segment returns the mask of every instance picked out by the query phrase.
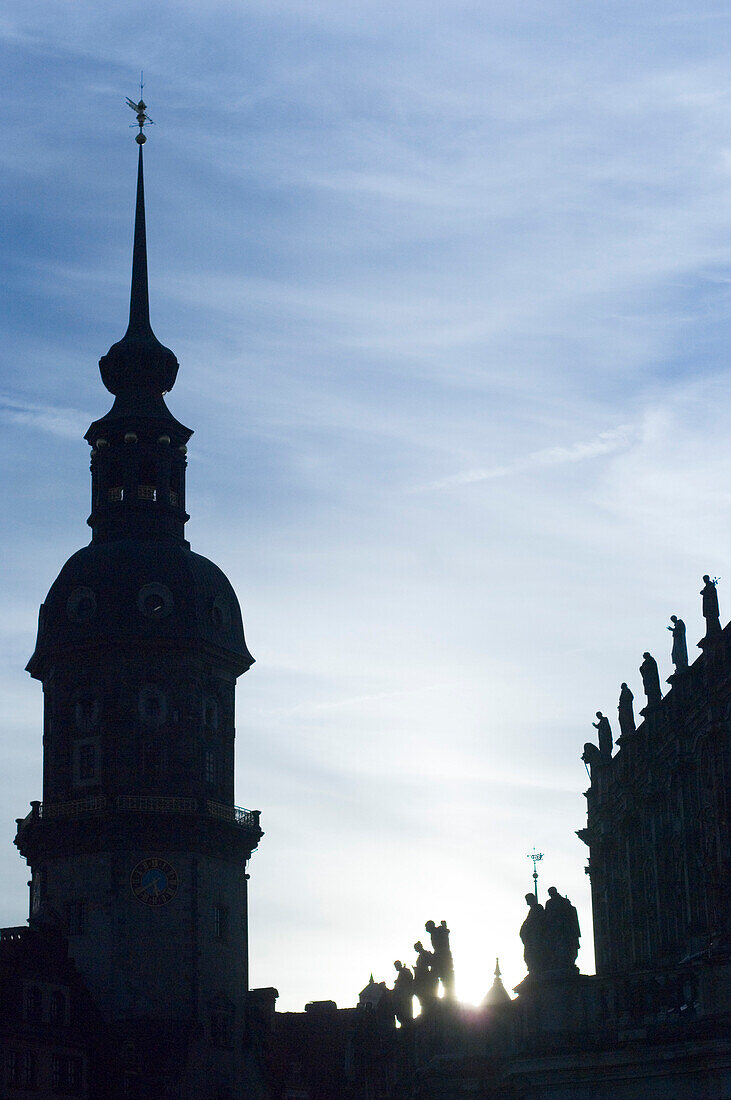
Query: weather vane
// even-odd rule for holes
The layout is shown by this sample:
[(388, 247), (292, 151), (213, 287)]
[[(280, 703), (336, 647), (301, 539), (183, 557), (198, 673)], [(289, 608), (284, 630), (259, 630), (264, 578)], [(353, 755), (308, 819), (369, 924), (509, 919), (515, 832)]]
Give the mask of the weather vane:
[(139, 126), (139, 132), (135, 138), (136, 142), (140, 145), (144, 144), (147, 140), (143, 130), (145, 125), (155, 123), (149, 117), (146, 112), (147, 105), (144, 102), (142, 96), (143, 86), (143, 74), (141, 71), (140, 80), (140, 98), (139, 102), (134, 102), (131, 98), (127, 97), (126, 101), (129, 107), (136, 113), (137, 121), (132, 127), (135, 125)]
[(535, 848), (534, 848), (532, 853), (526, 857), (529, 858), (533, 861), (533, 869), (532, 876), (534, 884), (534, 893), (537, 900), (538, 896), (538, 892), (537, 888), (538, 878), (537, 864), (543, 859), (543, 853), (536, 853)]

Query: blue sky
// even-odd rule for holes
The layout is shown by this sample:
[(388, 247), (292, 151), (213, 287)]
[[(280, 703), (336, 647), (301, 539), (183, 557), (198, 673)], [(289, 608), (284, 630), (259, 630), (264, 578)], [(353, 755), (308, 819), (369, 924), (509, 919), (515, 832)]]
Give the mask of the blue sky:
[(151, 126), (146, 165), (152, 321), (182, 365), (169, 408), (196, 432), (189, 447), (189, 539), (227, 571), (241, 599), (254, 666), (238, 685), (238, 803), (261, 809), (266, 836), (251, 866), (251, 980), (278, 987), (284, 1009), (326, 996), (350, 1005), (370, 974), (388, 981), (429, 918), (449, 920), (461, 995), (475, 1001), (489, 988), (496, 954), (510, 986), (524, 976), (519, 938), (533, 845), (545, 853), (543, 887), (555, 882), (581, 909), (584, 969), (593, 968), (585, 849), (573, 833), (584, 821), (582, 748), (598, 708), (615, 720), (619, 682), (627, 680), (642, 705), (638, 667), (646, 648), (670, 674), (669, 614), (686, 619), (691, 646), (701, 635), (700, 577), (717, 574), (723, 619), (729, 566), (728, 344), (731, 147), (728, 8), (718, 3), (438, 3), (230, 2), (98, 4), (42, 1), (0, 13), (5, 98), (2, 125), (5, 284), (0, 402), (5, 613), (0, 624), (4, 713), (0, 791), (6, 824), (0, 850), (0, 924), (23, 922), (27, 872), (12, 846), (13, 822), (41, 792), (41, 689), (22, 672), (33, 646), (37, 608), (63, 561), (87, 539), (88, 451), (82, 433), (109, 405), (96, 362), (126, 328), (136, 148), (125, 103), (144, 68)]

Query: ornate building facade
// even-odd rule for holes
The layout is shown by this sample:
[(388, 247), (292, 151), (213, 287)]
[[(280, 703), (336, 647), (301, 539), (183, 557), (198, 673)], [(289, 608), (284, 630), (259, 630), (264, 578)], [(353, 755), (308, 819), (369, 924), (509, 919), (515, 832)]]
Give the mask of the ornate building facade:
[[(731, 864), (728, 811), (731, 713), (731, 625), (722, 630), (715, 616), (700, 646), (702, 654), (689, 666), (685, 652), (680, 655), (666, 696), (651, 687), (639, 726), (625, 719), (615, 755), (586, 747), (584, 756), (591, 761), (591, 784), (587, 794), (587, 827), (577, 834), (589, 846), (596, 968), (598, 977), (615, 980), (617, 996), (654, 998), (659, 1006), (677, 999), (680, 970), (701, 980), (693, 995), (702, 995), (704, 973), (717, 973), (716, 965), (728, 950)], [(641, 993), (641, 975), (647, 975), (649, 984)]]

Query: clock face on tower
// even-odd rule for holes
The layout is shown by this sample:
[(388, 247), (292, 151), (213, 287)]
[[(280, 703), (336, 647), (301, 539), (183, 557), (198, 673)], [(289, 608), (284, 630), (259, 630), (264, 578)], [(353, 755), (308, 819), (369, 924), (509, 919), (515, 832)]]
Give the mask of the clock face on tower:
[(160, 857), (148, 857), (137, 864), (132, 871), (130, 877), (130, 887), (135, 897), (143, 903), (153, 907), (164, 905), (172, 899), (177, 892), (179, 880), (177, 871), (170, 863)]

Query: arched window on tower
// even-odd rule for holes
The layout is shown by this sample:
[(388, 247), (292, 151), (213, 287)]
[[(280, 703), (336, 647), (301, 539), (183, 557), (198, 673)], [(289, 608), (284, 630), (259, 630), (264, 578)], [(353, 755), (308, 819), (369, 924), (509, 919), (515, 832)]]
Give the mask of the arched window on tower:
[(181, 502), (181, 488), (182, 482), (181, 475), (179, 470), (173, 469), (170, 476), (169, 495), (169, 504), (177, 508)]
[(107, 499), (111, 501), (118, 502), (124, 500), (123, 479), (123, 472), (119, 459), (110, 457), (109, 462), (107, 482)]
[(26, 987), (24, 1001), (24, 1014), (26, 1019), (30, 1021), (39, 1021), (42, 1016), (42, 997), (41, 990), (36, 986), (32, 985)]
[(65, 994), (59, 990), (57, 990), (51, 993), (49, 1005), (50, 1011), (50, 1020), (52, 1024), (63, 1025), (67, 1024), (67, 1000)]
[(215, 787), (217, 779), (216, 754), (212, 748), (206, 748), (204, 755), (204, 776), (206, 784), (210, 787)]
[(157, 478), (156, 464), (151, 459), (146, 459), (141, 462), (139, 470), (138, 492), (137, 493), (139, 499), (151, 501), (155, 501), (157, 496), (156, 488)]
[(218, 703), (215, 697), (211, 696), (206, 696), (204, 700), (204, 719), (206, 727), (210, 730), (217, 730), (219, 723), (219, 716)]

